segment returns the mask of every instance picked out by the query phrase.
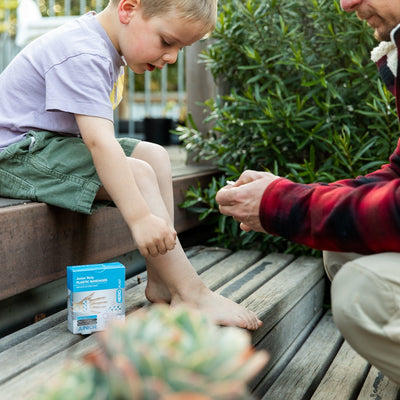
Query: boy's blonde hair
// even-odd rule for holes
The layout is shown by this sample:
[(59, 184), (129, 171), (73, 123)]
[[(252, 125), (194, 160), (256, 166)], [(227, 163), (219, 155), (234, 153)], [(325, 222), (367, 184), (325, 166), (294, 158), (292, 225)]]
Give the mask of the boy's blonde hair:
[[(217, 0), (140, 0), (143, 8), (143, 17), (148, 18), (164, 15), (170, 13), (190, 21), (203, 21), (205, 29), (205, 34), (209, 34), (214, 30), (217, 17)], [(110, 0), (112, 5), (117, 6), (120, 0)]]

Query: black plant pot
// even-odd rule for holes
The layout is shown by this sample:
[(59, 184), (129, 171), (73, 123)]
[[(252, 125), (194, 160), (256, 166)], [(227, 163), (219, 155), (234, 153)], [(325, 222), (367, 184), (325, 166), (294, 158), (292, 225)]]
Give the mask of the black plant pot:
[(169, 145), (171, 141), (171, 137), (170, 130), (173, 129), (173, 120), (169, 118), (144, 118), (144, 126), (145, 140), (151, 142), (156, 143), (162, 145)]

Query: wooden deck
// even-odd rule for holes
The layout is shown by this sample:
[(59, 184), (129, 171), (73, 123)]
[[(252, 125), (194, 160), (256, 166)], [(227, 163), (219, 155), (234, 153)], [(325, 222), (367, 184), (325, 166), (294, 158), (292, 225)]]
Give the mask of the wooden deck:
[[(399, 389), (350, 349), (337, 330), (328, 309), (324, 306), (328, 285), (320, 259), (305, 257), (296, 258), (286, 254), (263, 254), (258, 251), (243, 251), (232, 252), (226, 249), (196, 246), (185, 250), (193, 265), (207, 286), (227, 297), (243, 304), (258, 314), (264, 325), (252, 334), (252, 342), (257, 349), (266, 349), (271, 355), (271, 361), (248, 386), (255, 398), (266, 400), (345, 400), (398, 399)], [(69, 359), (79, 357), (95, 345), (95, 336), (72, 335), (67, 329), (67, 312), (65, 309), (39, 322), (0, 339), (0, 391), (2, 400), (13, 399), (29, 400), (33, 397), (42, 383), (51, 380)], [(144, 295), (146, 276), (145, 272), (126, 281), (126, 313), (131, 313), (138, 308), (150, 305)]]
[[(95, 346), (95, 336), (72, 335), (67, 329), (66, 286), (65, 267), (85, 260), (89, 263), (111, 259), (128, 265), (129, 274), (126, 283), (126, 313), (134, 313), (137, 308), (149, 306), (144, 294), (146, 278), (143, 261), (132, 247), (123, 222), (115, 209), (105, 210), (90, 218), (42, 204), (0, 199), (0, 251), (3, 278), (0, 284), (0, 332), (8, 332), (0, 340), (0, 399), (28, 400), (33, 398), (42, 384), (51, 380), (70, 359), (79, 357)], [(329, 286), (320, 259), (282, 254), (263, 254), (258, 251), (231, 251), (220, 248), (197, 246), (185, 250), (194, 267), (208, 287), (256, 312), (263, 321), (263, 326), (252, 334), (252, 342), (257, 349), (266, 349), (271, 355), (270, 363), (248, 384), (254, 399), (268, 400), (400, 400), (400, 389), (354, 352), (343, 339), (335, 326), (329, 310)], [(173, 146), (168, 148), (172, 162), (174, 191), (176, 203), (176, 222), (178, 233), (198, 225), (197, 218), (178, 208), (188, 185), (196, 185), (199, 180), (206, 184), (216, 172), (208, 166), (189, 166), (185, 164), (186, 155), (180, 147)], [(38, 311), (50, 316), (20, 329), (11, 325), (31, 319)], [(79, 232), (85, 226), (84, 243), (79, 243)], [(103, 253), (104, 249), (111, 249), (113, 254)], [(12, 248), (18, 241), (21, 247)], [(56, 308), (61, 311), (51, 313)]]

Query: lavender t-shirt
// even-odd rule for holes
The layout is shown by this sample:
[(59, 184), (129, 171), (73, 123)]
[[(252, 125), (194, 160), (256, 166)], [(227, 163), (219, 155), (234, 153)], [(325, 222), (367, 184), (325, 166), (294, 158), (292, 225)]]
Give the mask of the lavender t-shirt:
[(80, 136), (74, 114), (80, 114), (99, 117), (113, 120), (113, 110), (122, 98), (123, 80), (125, 61), (116, 50), (107, 34), (96, 18), (95, 13), (91, 12), (40, 37), (23, 49), (12, 61), (0, 76), (0, 151), (9, 145), (22, 139), (29, 130), (45, 130)]

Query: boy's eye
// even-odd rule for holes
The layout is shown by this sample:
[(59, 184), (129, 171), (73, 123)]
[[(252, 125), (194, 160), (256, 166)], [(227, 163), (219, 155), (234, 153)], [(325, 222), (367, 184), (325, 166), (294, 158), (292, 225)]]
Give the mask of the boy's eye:
[(162, 45), (166, 46), (170, 46), (170, 45), (165, 39), (161, 38)]

